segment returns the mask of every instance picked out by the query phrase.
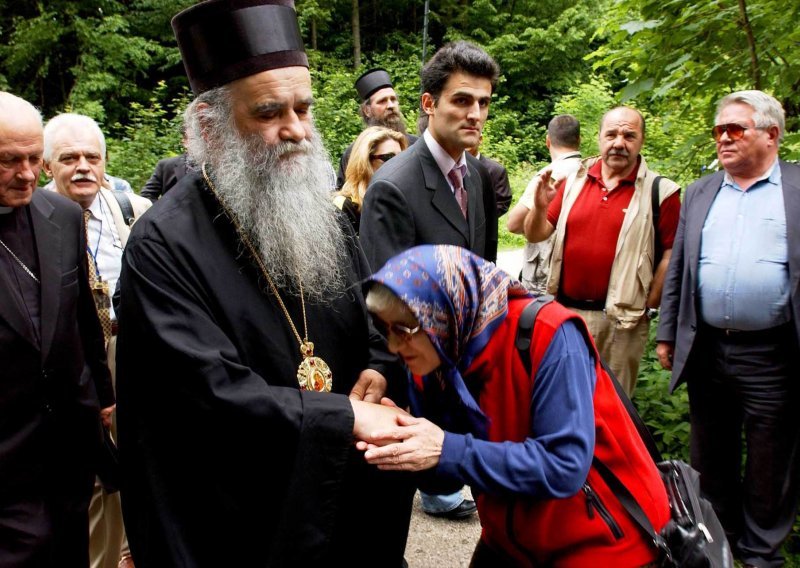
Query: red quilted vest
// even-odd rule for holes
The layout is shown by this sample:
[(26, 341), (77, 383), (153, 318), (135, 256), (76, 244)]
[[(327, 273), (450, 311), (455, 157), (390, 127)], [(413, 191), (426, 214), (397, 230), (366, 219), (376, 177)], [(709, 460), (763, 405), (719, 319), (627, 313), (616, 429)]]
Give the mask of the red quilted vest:
[[(656, 559), (656, 550), (645, 538), (600, 476), (592, 466), (582, 490), (572, 497), (561, 499), (509, 498), (490, 495), (477, 495), (478, 508), (483, 528), (482, 538), (493, 547), (505, 551), (522, 566), (586, 567), (591, 566), (633, 567), (646, 565)], [(521, 441), (530, 435), (530, 406), (536, 371), (557, 328), (569, 318), (578, 322), (597, 361), (599, 357), (583, 321), (575, 314), (555, 302), (542, 307), (535, 322), (531, 347), (532, 377), (528, 376), (515, 345), (519, 315), (530, 300), (519, 299), (510, 301), (508, 316), (466, 373), (465, 380), (481, 380), (483, 384), (478, 404), (490, 420), (488, 436), (491, 441)], [(594, 455), (607, 465), (632, 493), (645, 511), (656, 530), (660, 530), (669, 519), (669, 507), (665, 489), (653, 462), (617, 395), (610, 378), (598, 362), (596, 368), (597, 377), (594, 395), (595, 429), (596, 438)]]

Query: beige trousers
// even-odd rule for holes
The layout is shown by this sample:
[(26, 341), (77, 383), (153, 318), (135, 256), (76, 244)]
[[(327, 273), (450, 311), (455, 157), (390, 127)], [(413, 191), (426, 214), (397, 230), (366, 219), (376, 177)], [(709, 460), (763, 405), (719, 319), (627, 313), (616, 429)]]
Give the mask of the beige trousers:
[(627, 394), (631, 397), (637, 380), (639, 366), (648, 338), (649, 320), (643, 316), (634, 328), (626, 329), (618, 328), (613, 320), (607, 319), (604, 311), (584, 310), (569, 308), (574, 312), (582, 316), (586, 322), (589, 330), (594, 339), (600, 354), (614, 373)]
[[(119, 492), (109, 494), (103, 490), (98, 479), (96, 478), (89, 510), (90, 568), (117, 568), (121, 556), (130, 554), (124, 529)], [(109, 342), (107, 353), (109, 366), (112, 377), (112, 381), (115, 386), (116, 372), (115, 358), (116, 352), (116, 337), (112, 337)], [(116, 415), (115, 414), (111, 430), (112, 436), (116, 441)]]

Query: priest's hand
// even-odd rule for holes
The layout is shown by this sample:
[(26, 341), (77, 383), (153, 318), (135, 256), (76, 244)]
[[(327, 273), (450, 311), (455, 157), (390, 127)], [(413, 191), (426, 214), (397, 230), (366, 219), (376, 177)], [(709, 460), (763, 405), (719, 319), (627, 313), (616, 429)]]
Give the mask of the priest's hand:
[(374, 434), (376, 432), (387, 431), (397, 426), (399, 417), (408, 414), (394, 405), (376, 404), (356, 400), (351, 397), (350, 401), (353, 409), (355, 419), (353, 429), (353, 433), (356, 439), (366, 441), (379, 447), (385, 443), (389, 443), (393, 440), (384, 440)]
[(361, 372), (357, 381), (353, 387), (349, 395), (350, 399), (374, 403), (379, 403), (386, 392), (388, 383), (385, 377), (377, 371), (372, 369), (366, 369)]
[[(387, 430), (380, 430), (373, 433), (374, 438), (381, 441), (381, 445), (362, 441), (357, 444), (358, 449), (366, 450), (365, 455), (367, 462), (383, 470), (421, 471), (435, 467), (439, 462), (444, 439), (444, 431), (435, 424), (423, 418), (416, 418), (409, 415), (401, 415), (396, 418), (396, 426)], [(394, 442), (386, 444), (390, 440)]]
[(100, 416), (102, 423), (105, 428), (111, 428), (112, 422), (113, 413), (115, 409), (116, 405), (115, 404), (108, 407), (100, 410)]

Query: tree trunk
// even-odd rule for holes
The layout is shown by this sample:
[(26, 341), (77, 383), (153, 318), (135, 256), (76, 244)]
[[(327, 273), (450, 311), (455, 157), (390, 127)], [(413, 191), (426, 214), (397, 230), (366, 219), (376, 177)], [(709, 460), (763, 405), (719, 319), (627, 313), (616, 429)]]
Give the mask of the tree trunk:
[(310, 27), (311, 34), (311, 47), (313, 50), (317, 50), (317, 22), (316, 17), (311, 17), (311, 29)]
[(359, 5), (359, 0), (352, 0), (352, 20), (353, 52), (354, 69), (357, 69), (361, 63), (361, 53), (360, 30)]
[(755, 40), (753, 32), (747, 13), (746, 0), (738, 0), (741, 22), (746, 34), (750, 53), (751, 71), (754, 89), (761, 90), (761, 78), (760, 69)]

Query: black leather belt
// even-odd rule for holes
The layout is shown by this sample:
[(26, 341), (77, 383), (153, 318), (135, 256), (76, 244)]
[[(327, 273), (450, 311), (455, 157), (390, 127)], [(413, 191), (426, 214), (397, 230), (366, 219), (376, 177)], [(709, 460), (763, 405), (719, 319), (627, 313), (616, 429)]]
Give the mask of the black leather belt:
[(605, 308), (606, 300), (598, 300), (594, 301), (590, 300), (577, 300), (564, 295), (558, 294), (556, 300), (565, 307), (590, 311), (603, 311)]
[(792, 323), (789, 322), (775, 327), (759, 330), (743, 330), (728, 328), (719, 328), (711, 326), (705, 326), (711, 335), (725, 338), (730, 341), (753, 342), (772, 342), (781, 340), (786, 338), (786, 333), (792, 333)]

